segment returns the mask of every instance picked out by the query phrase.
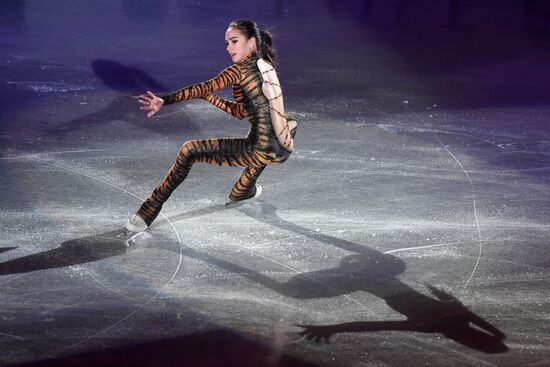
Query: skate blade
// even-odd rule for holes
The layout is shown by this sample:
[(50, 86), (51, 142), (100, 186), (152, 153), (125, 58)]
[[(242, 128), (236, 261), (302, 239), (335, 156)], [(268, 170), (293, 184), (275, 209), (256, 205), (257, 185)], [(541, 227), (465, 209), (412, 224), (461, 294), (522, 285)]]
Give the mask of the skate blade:
[(135, 232), (125, 229), (123, 229), (119, 234), (114, 237), (116, 238), (124, 241), (126, 247), (130, 247), (132, 245), (136, 243), (136, 239), (145, 235), (147, 233), (144, 231), (139, 232)]
[(133, 232), (128, 230), (124, 228), (119, 234), (114, 237), (117, 238), (122, 238), (129, 237)]

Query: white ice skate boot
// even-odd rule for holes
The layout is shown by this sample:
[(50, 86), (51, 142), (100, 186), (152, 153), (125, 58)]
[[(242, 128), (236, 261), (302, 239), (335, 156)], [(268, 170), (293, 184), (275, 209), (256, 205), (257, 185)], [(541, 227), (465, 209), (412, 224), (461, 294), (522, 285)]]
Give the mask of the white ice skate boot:
[(259, 197), (261, 195), (262, 191), (263, 190), (261, 185), (257, 184), (255, 184), (256, 188), (256, 192), (254, 196), (251, 198), (249, 199), (255, 199)]
[(255, 184), (256, 190), (255, 195), (247, 199), (239, 200), (231, 200), (225, 203), (225, 207), (234, 207), (249, 202), (254, 199), (258, 198), (261, 195), (262, 191), (262, 186), (258, 184)]
[(128, 230), (132, 232), (141, 232), (145, 231), (148, 227), (147, 225), (141, 217), (136, 214), (134, 214), (128, 221), (126, 224), (127, 231)]

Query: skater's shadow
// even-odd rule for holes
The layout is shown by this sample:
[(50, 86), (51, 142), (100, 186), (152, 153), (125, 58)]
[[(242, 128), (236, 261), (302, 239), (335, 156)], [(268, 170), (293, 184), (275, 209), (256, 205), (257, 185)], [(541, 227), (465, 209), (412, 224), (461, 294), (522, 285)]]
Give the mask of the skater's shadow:
[(143, 93), (148, 90), (155, 91), (167, 91), (167, 87), (158, 82), (147, 73), (139, 68), (128, 66), (112, 60), (102, 59), (98, 59), (91, 62), (92, 70), (97, 77), (107, 86), (114, 90), (124, 93), (132, 93), (134, 94)]
[(4, 248), (0, 248), (0, 253), (1, 253), (5, 252), (10, 251), (17, 248), (18, 247), (2, 247)]
[(171, 217), (163, 218), (158, 217), (148, 229), (155, 229), (170, 222), (173, 223), (202, 216), (226, 210), (230, 210), (238, 208), (243, 205), (248, 205), (245, 203), (240, 203), (235, 205), (217, 204), (212, 205), (202, 208), (200, 208), (177, 214)]
[(215, 204), (210, 206), (202, 208), (195, 209), (190, 211), (178, 214), (168, 218), (157, 218), (149, 228), (151, 229), (155, 229), (165, 224), (170, 222), (172, 223), (184, 220), (198, 217), (225, 210), (227, 210), (226, 206), (222, 204)]
[[(0, 275), (23, 273), (46, 269), (64, 267), (91, 262), (119, 255), (125, 254), (127, 250), (125, 230), (121, 229), (98, 235), (89, 236), (77, 239), (69, 240), (62, 243), (60, 247), (46, 251), (29, 255), (6, 261), (0, 264)], [(7, 251), (14, 248), (14, 247), (0, 249), (0, 252)]]
[[(128, 251), (128, 246), (127, 242), (129, 238), (125, 229), (119, 229), (97, 235), (94, 235), (76, 239), (69, 240), (62, 243), (60, 247), (10, 260), (0, 263), (0, 275), (32, 272), (32, 271), (64, 267), (91, 262), (124, 254)], [(199, 216), (205, 215), (227, 209), (222, 203), (176, 215), (167, 219), (162, 218), (156, 221), (150, 228), (151, 230), (169, 222), (174, 222)], [(7, 252), (17, 248), (18, 247), (1, 247), (0, 253)]]
[[(144, 71), (138, 68), (122, 64), (113, 60), (99, 59), (91, 62), (92, 71), (106, 86), (121, 93), (121, 95), (117, 97), (106, 106), (101, 109), (70, 121), (63, 122), (53, 127), (49, 126), (43, 129), (49, 135), (61, 137), (78, 130), (96, 127), (107, 124), (113, 121), (123, 121), (147, 130), (159, 130), (158, 124), (152, 124), (145, 116), (145, 112), (139, 109), (138, 96), (150, 90), (156, 93), (168, 92), (168, 88), (157, 81)], [(163, 123), (162, 127), (174, 133), (179, 133), (199, 130), (189, 118), (185, 118), (185, 112), (181, 112), (177, 121)], [(163, 111), (156, 116), (162, 116)], [(185, 123), (180, 122), (185, 119)]]
[(415, 290), (399, 280), (396, 276), (405, 270), (405, 263), (395, 256), (383, 253), (353, 242), (322, 234), (282, 219), (277, 215), (275, 206), (259, 201), (251, 205), (246, 205), (237, 209), (252, 218), (309, 238), (313, 240), (351, 252), (353, 253), (343, 257), (338, 265), (332, 268), (298, 274), (285, 281), (280, 281), (249, 268), (188, 248), (183, 251), (185, 255), (205, 261), (213, 265), (238, 274), (271, 289), (284, 296), (299, 299), (336, 297), (358, 291), (368, 292), (384, 300), (389, 307), (405, 316), (406, 320), (396, 321), (369, 322), (323, 326), (303, 325), (303, 334), (310, 338), (327, 341), (333, 333), (348, 331), (366, 331), (395, 330), (440, 333), (451, 339), (468, 347), (488, 353), (496, 353), (508, 351), (506, 345), (502, 342), (505, 336), (501, 331), (469, 310), (455, 297), (430, 285), (426, 286), (435, 297), (425, 295)]

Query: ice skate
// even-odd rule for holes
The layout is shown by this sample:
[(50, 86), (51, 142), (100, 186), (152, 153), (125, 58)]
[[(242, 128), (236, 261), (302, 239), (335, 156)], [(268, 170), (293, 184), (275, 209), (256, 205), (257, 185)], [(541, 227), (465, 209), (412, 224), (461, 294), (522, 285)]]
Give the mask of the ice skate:
[(136, 214), (134, 214), (128, 221), (126, 224), (126, 229), (132, 232), (141, 232), (145, 231), (148, 227), (147, 225), (141, 217)]
[(258, 184), (255, 184), (255, 188), (256, 188), (254, 196), (253, 196), (249, 198), (237, 200), (230, 199), (230, 201), (226, 202), (225, 205), (226, 208), (230, 208), (238, 206), (251, 201), (257, 198), (261, 195), (262, 191), (262, 186)]

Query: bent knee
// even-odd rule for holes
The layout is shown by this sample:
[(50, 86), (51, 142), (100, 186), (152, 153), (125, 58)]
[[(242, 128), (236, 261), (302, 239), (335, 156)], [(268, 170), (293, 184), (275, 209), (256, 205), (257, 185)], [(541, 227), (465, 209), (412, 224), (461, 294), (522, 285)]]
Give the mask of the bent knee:
[(188, 158), (193, 156), (197, 151), (195, 144), (197, 144), (196, 143), (192, 141), (188, 141), (181, 145), (178, 155), (180, 156), (187, 157), (189, 157)]

